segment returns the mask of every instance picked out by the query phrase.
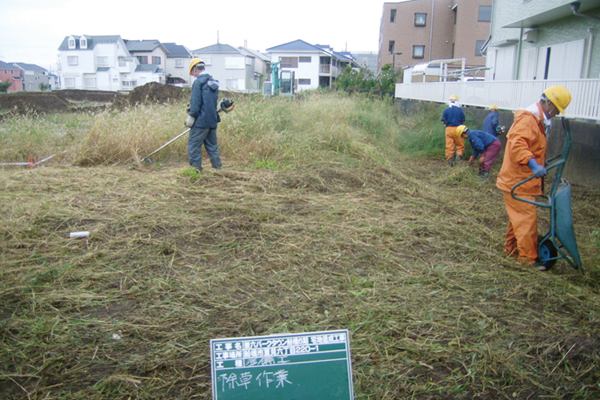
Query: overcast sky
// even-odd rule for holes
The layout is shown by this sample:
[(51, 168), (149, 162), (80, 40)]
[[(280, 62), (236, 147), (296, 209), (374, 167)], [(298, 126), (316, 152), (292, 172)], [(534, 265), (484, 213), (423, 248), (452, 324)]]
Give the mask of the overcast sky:
[(249, 0), (192, 1), (180, 0), (150, 1), (128, 0), (105, 0), (86, 2), (75, 0), (0, 0), (0, 12), (3, 16), (0, 26), (0, 60), (6, 62), (22, 62), (36, 64), (49, 70), (57, 63), (58, 48), (67, 35), (119, 35), (124, 39), (134, 40), (155, 39), (165, 43), (174, 42), (193, 50), (212, 45), (218, 42), (236, 47), (243, 46), (263, 52), (268, 48), (299, 39), (312, 44), (327, 44), (337, 51), (377, 51), (381, 16), (384, 1), (364, 1), (358, 6), (357, 2), (317, 0), (292, 1), (278, 0)]

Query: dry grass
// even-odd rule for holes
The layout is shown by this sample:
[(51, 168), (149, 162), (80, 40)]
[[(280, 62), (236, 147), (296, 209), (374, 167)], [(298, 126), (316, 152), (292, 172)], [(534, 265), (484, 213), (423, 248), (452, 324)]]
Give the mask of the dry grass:
[[(339, 120), (329, 128), (301, 120), (284, 120), (295, 109), (307, 114), (322, 112), (306, 99), (306, 104), (281, 104), (283, 110), (259, 101), (221, 125), (225, 169), (197, 174), (175, 159), (176, 148), (163, 154), (162, 165), (140, 166), (124, 150), (104, 159), (119, 165), (82, 168), (67, 165), (26, 170), (6, 169), (0, 172), (1, 298), (0, 391), (7, 399), (210, 399), (209, 340), (213, 338), (349, 328), (356, 399), (444, 399), (467, 398), (500, 399), (595, 399), (600, 397), (600, 328), (598, 192), (574, 187), (573, 204), (575, 227), (586, 275), (582, 275), (561, 262), (549, 273), (533, 272), (501, 254), (506, 219), (501, 195), (491, 181), (481, 185), (467, 167), (447, 169), (444, 160), (407, 159), (380, 144), (394, 142), (360, 129), (361, 119), (374, 117), (367, 103), (340, 103)], [(89, 239), (68, 239), (69, 232), (91, 230)], [(243, 128), (252, 119), (258, 128)], [(133, 149), (145, 146), (131, 139)], [(546, 218), (541, 218), (541, 229), (547, 229)], [(390, 129), (381, 121), (379, 131)]]

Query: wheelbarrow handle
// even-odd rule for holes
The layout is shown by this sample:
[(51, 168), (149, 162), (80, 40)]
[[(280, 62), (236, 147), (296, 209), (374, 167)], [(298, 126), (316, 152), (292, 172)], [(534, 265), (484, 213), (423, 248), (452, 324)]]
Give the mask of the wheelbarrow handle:
[[(550, 207), (550, 205), (544, 203), (527, 200), (516, 196), (515, 194), (515, 190), (517, 187), (522, 185), (530, 180), (536, 177), (533, 175), (519, 182), (512, 187), (511, 192), (512, 197), (518, 200), (533, 204), (544, 207)], [(545, 167), (547, 171), (557, 167), (566, 162), (565, 158), (560, 160)], [(551, 161), (555, 159), (561, 155), (558, 155), (547, 161)], [(539, 197), (543, 197), (547, 199), (549, 196), (543, 195)]]
[[(519, 197), (515, 194), (515, 189), (519, 186), (520, 186), (536, 177), (533, 175), (514, 185), (511, 190), (511, 196), (515, 199), (528, 203), (543, 207), (549, 208), (551, 207), (549, 203), (545, 203), (534, 201), (533, 201)], [(549, 201), (549, 197), (545, 195), (543, 195), (539, 197), (543, 197)]]

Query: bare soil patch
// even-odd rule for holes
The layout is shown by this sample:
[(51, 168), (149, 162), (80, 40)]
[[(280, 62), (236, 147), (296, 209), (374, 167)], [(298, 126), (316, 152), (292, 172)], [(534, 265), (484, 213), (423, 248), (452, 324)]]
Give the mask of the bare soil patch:
[(115, 92), (91, 90), (80, 90), (68, 89), (49, 92), (24, 92), (4, 94), (0, 94), (0, 118), (7, 114), (18, 114), (37, 113), (41, 114), (65, 112), (113, 107), (121, 108), (138, 104), (155, 103), (170, 103), (178, 101), (189, 96), (188, 90), (170, 85), (166, 85), (155, 82), (151, 82), (145, 85), (137, 87), (131, 92), (127, 94)]

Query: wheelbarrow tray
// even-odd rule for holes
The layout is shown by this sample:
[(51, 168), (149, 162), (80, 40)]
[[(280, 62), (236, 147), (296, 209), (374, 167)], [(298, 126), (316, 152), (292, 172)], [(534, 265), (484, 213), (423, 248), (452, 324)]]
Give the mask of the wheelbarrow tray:
[(574, 264), (570, 264), (575, 268), (581, 268), (582, 265), (573, 227), (571, 201), (571, 191), (570, 184), (566, 181), (562, 180), (553, 198), (554, 204), (555, 236), (560, 242), (563, 248), (573, 260)]

